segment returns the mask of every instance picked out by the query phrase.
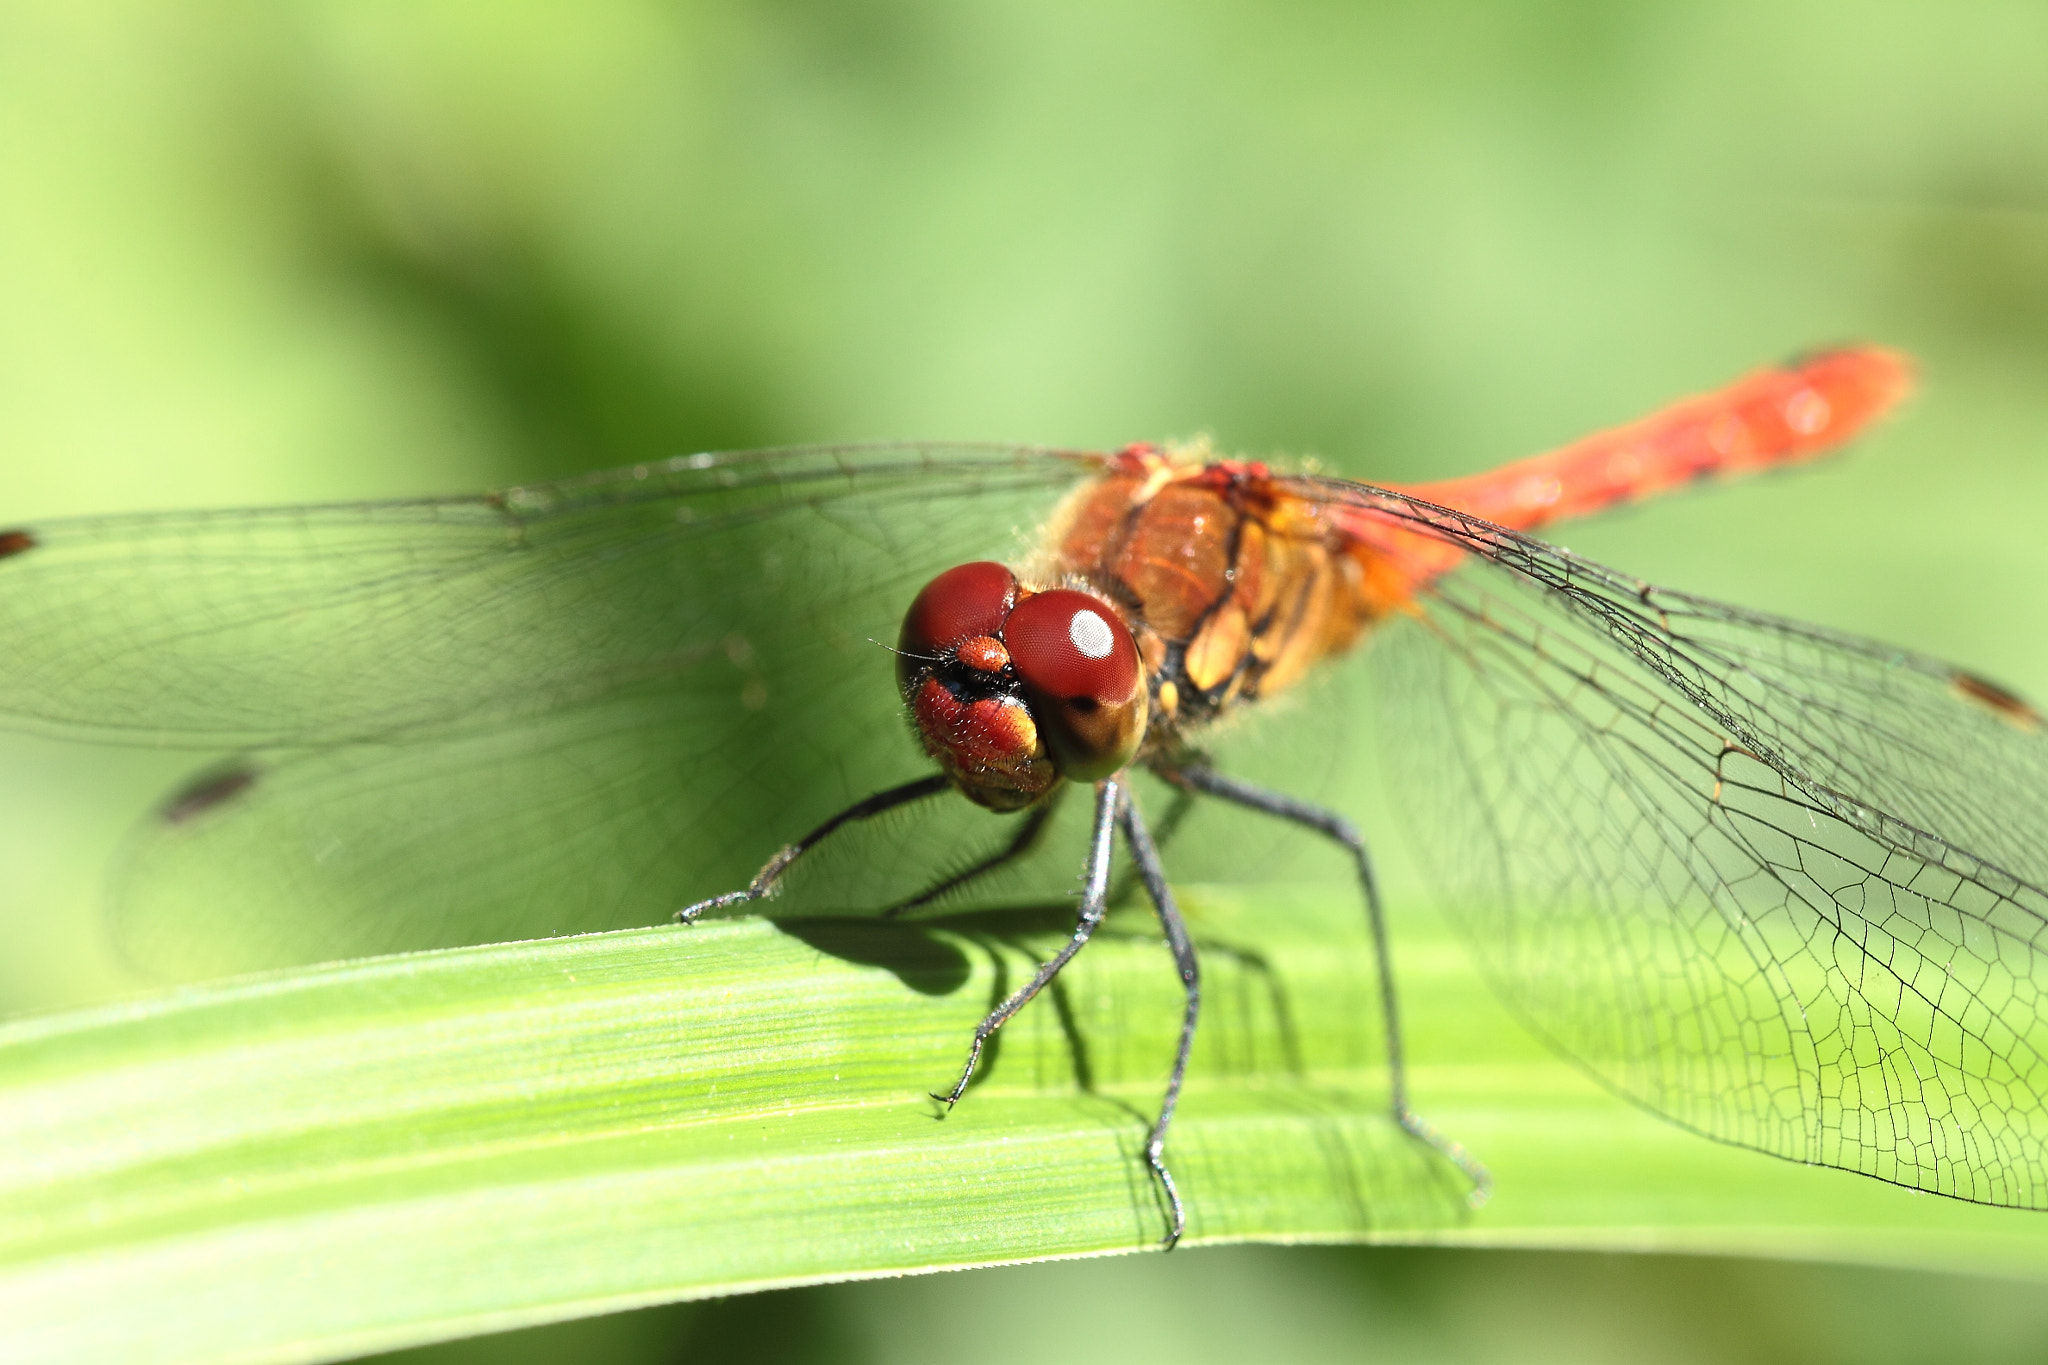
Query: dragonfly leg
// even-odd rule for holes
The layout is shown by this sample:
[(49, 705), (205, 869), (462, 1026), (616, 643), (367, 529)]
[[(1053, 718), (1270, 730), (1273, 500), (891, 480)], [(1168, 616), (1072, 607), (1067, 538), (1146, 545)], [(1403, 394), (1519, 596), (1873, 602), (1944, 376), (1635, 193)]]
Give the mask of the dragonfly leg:
[(1035, 847), (1048, 823), (1060, 793), (1057, 789), (1053, 795), (1028, 809), (1011, 840), (1004, 848), (959, 872), (945, 877), (915, 895), (884, 908), (883, 917), (893, 918), (911, 910), (920, 908), (972, 882), (995, 872), (1009, 863), (1027, 854)]
[(1147, 1138), (1145, 1159), (1165, 1193), (1170, 1209), (1170, 1226), (1162, 1248), (1171, 1251), (1185, 1231), (1185, 1211), (1177, 1186), (1163, 1158), (1165, 1137), (1176, 1108), (1189, 1063), (1199, 1013), (1200, 997), (1199, 972), (1196, 952), (1171, 893), (1155, 844), (1134, 802), (1125, 801), (1121, 817), (1125, 837), (1142, 880), (1155, 907), (1184, 987), (1185, 1005), (1184, 1018), (1173, 1067), (1160, 1110)]
[[(1176, 788), (1164, 813), (1156, 822), (1148, 822), (1155, 849), (1162, 850), (1169, 846), (1186, 818), (1193, 810), (1195, 803), (1192, 793)], [(1108, 902), (1112, 909), (1121, 908), (1129, 903), (1143, 880), (1129, 876), (1113, 879)]]
[(692, 923), (703, 914), (757, 901), (772, 894), (780, 878), (796, 860), (846, 824), (871, 818), (898, 807), (948, 791), (950, 783), (943, 774), (934, 774), (872, 795), (839, 812), (794, 843), (783, 846), (762, 868), (746, 888), (705, 899), (675, 912), (674, 919), (681, 923)]
[(997, 1006), (977, 1026), (965, 1066), (956, 1084), (945, 1094), (934, 1092), (931, 1097), (951, 1106), (957, 1103), (970, 1081), (989, 1038), (1055, 978), (1061, 969), (1084, 947), (1105, 917), (1113, 832), (1119, 807), (1127, 800), (1121, 784), (1115, 778), (1099, 781), (1081, 904), (1073, 933), (1057, 954), (1038, 968), (1032, 979)]
[(1473, 1183), (1469, 1201), (1475, 1208), (1487, 1201), (1492, 1189), (1491, 1173), (1460, 1144), (1448, 1138), (1411, 1108), (1408, 1097), (1399, 1010), (1386, 918), (1369, 853), (1356, 827), (1335, 812), (1225, 776), (1200, 763), (1154, 769), (1162, 779), (1181, 789), (1211, 796), (1308, 828), (1342, 845), (1353, 857), (1364, 896), (1377, 964), (1393, 1116), (1404, 1130), (1443, 1155)]

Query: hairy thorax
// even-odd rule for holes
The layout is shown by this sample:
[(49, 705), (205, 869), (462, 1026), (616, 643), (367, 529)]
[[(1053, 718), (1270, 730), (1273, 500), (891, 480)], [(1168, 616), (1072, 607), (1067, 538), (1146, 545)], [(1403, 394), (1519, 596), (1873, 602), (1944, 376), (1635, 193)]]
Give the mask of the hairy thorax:
[(1407, 593), (1380, 553), (1340, 527), (1321, 504), (1285, 494), (1264, 464), (1240, 461), (1202, 462), (1193, 455), (1134, 445), (1118, 453), (1109, 473), (1075, 493), (1053, 522), (1042, 559), (1029, 568), (1041, 580), (1083, 583), (1118, 608), (1136, 640), (1151, 685), (1151, 722), (1143, 753), (1154, 754), (1243, 702), (1272, 695), (1293, 684), (1317, 662), (1354, 645), (1375, 621), (1406, 604)]

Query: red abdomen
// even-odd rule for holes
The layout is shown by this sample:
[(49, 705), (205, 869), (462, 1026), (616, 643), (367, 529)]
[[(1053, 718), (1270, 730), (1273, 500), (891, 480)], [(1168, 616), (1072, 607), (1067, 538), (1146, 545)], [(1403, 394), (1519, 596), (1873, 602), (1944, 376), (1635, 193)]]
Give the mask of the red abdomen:
[[(1273, 475), (1262, 464), (1234, 461), (1200, 464), (1144, 445), (1118, 453), (1108, 473), (1076, 494), (1056, 520), (1032, 575), (1047, 584), (1078, 578), (1124, 613), (1151, 681), (1153, 729), (1148, 751), (1233, 705), (1287, 688), (1320, 659), (1350, 647), (1382, 616), (1411, 608), (1415, 592), (1463, 559), (1458, 546), (1413, 530), (1362, 506), (1317, 494), (1338, 485)], [(1806, 459), (1838, 446), (1903, 396), (1911, 382), (1904, 358), (1876, 347), (1824, 352), (1785, 367), (1760, 370), (1715, 393), (1689, 399), (1635, 424), (1596, 434), (1567, 447), (1476, 476), (1391, 490), (1521, 531), (1721, 474), (1735, 474)]]

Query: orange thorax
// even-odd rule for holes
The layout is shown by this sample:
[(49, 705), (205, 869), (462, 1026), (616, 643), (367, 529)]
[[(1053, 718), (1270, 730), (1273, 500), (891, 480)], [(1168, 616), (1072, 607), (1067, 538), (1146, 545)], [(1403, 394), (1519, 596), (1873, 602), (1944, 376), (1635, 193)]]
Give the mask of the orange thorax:
[(1075, 493), (1054, 521), (1044, 556), (1033, 568), (1044, 583), (1078, 580), (1119, 608), (1132, 632), (1152, 686), (1153, 725), (1145, 748), (1153, 750), (1238, 703), (1274, 694), (1297, 681), (1317, 661), (1352, 646), (1373, 622), (1407, 603), (1406, 583), (1380, 553), (1340, 526), (1329, 507), (1289, 492), (1262, 464), (1237, 461), (1201, 463), (1147, 446), (1131, 446), (1116, 455), (1109, 473)]

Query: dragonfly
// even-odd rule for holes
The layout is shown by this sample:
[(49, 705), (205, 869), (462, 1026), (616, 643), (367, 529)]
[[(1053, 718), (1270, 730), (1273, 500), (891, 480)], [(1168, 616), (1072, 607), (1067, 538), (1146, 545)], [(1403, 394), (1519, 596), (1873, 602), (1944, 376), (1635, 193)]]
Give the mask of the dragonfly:
[[(823, 864), (809, 892), (867, 912), (916, 914), (1049, 857), (1073, 877), (1074, 851), (1044, 848), (1061, 792), (1091, 793), (1074, 929), (1059, 950), (977, 1027), (946, 1105), (962, 1099), (987, 1041), (1083, 949), (1105, 916), (1118, 838), (1159, 920), (1186, 995), (1179, 1045), (1144, 1151), (1173, 1245), (1187, 1223), (1166, 1147), (1200, 1012), (1199, 956), (1130, 778), (1145, 770), (1186, 796), (1240, 807), (1331, 839), (1351, 860), (1375, 949), (1392, 1117), (1487, 1192), (1485, 1167), (1411, 1108), (1385, 912), (1364, 837), (1342, 814), (1224, 772), (1207, 747), (1223, 726), (1348, 657), (1371, 671), (1393, 779), (1447, 908), (1500, 997), (1555, 1048), (1613, 1091), (1716, 1140), (1964, 1200), (2036, 1210), (2048, 1204), (2042, 988), (2048, 984), (2048, 742), (2034, 707), (1981, 674), (1916, 652), (1651, 585), (1534, 538), (1544, 525), (1700, 481), (1795, 463), (1840, 447), (1907, 392), (1909, 365), (1884, 349), (1854, 346), (1805, 357), (1552, 452), (1465, 479), (1390, 488), (1142, 444), (1111, 452), (938, 444), (862, 445), (696, 455), (478, 497), (61, 520), (0, 531), (0, 717), (49, 732), (212, 754), (131, 841), (111, 904), (114, 937), (131, 959), (168, 974), (743, 913)], [(994, 812), (1013, 822), (991, 851), (940, 867), (931, 852)], [(933, 839), (859, 844), (891, 815)], [(802, 831), (759, 865), (765, 830)]]

